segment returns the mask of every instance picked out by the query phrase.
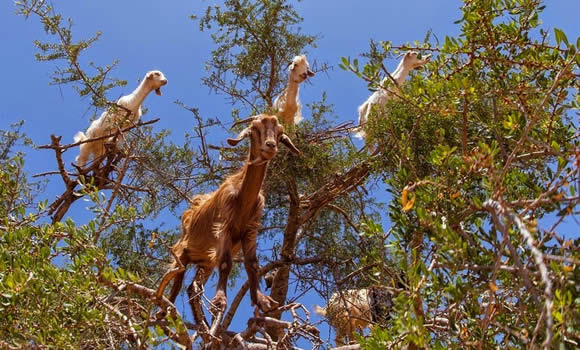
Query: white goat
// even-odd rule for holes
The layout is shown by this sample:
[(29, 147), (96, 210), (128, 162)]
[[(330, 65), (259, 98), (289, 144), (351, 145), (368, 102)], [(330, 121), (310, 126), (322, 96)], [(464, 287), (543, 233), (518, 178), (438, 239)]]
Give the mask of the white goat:
[[(116, 103), (119, 107), (114, 106), (103, 112), (99, 118), (93, 121), (87, 130), (85, 135), (81, 130), (74, 136), (74, 142), (78, 142), (107, 135), (112, 133), (118, 128), (126, 127), (139, 120), (142, 114), (141, 105), (144, 100), (151, 91), (155, 90), (156, 94), (161, 95), (161, 86), (167, 85), (167, 80), (161, 71), (149, 71), (139, 85), (131, 94), (121, 97)], [(103, 156), (106, 152), (105, 143), (110, 142), (111, 138), (84, 143), (80, 145), (80, 154), (76, 157), (76, 161), (79, 167), (83, 168), (91, 156), (96, 160)], [(116, 144), (119, 145), (120, 141)]]
[(296, 55), (289, 66), (289, 78), (287, 87), (274, 101), (273, 108), (279, 110), (277, 114), (287, 126), (298, 124), (302, 119), (301, 112), (301, 105), (299, 99), (299, 84), (306, 80), (307, 78), (315, 75), (315, 73), (311, 71), (305, 55), (298, 56)]
[(388, 318), (393, 305), (393, 301), (394, 295), (393, 290), (385, 287), (374, 286), (367, 288), (346, 290), (341, 294), (337, 292), (333, 293), (326, 307), (322, 308), (316, 304), (314, 311), (318, 314), (326, 317), (330, 325), (334, 328), (336, 333), (335, 342), (337, 346), (344, 345), (347, 336), (352, 342), (354, 333), (357, 329), (360, 333), (366, 327), (372, 328), (374, 322), (381, 322)]
[[(377, 105), (384, 106), (389, 99), (393, 97), (393, 90), (386, 90), (383, 87), (389, 78), (385, 77), (381, 82), (380, 86), (363, 104), (358, 107), (359, 121), (359, 126), (356, 130), (357, 132), (355, 136), (362, 139), (366, 137), (366, 133), (363, 129), (365, 124), (366, 124), (373, 105)], [(427, 55), (420, 59), (419, 54), (415, 51), (410, 51), (405, 53), (403, 58), (391, 76), (393, 77), (396, 82), (398, 87), (401, 87), (404, 83), (411, 70), (418, 68), (429, 62), (431, 55)]]

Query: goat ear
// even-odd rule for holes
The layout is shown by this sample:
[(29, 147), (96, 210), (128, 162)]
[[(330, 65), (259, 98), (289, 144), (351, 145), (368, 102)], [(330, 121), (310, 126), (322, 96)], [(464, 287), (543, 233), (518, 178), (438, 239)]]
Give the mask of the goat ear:
[(228, 138), (227, 141), (231, 146), (235, 146), (241, 141), (245, 138), (251, 135), (251, 127), (248, 127), (240, 132), (236, 138)]
[(301, 151), (297, 149), (290, 139), (286, 134), (283, 134), (281, 137), (280, 142), (290, 149), (294, 154), (300, 155), (301, 153)]
[(289, 65), (289, 70), (292, 71), (295, 69), (295, 62), (291, 62)]

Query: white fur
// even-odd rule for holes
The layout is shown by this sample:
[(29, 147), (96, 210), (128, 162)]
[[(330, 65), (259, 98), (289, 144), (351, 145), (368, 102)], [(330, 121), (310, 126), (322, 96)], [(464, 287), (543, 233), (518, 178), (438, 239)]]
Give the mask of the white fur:
[[(102, 113), (100, 117), (93, 121), (85, 133), (79, 131), (74, 137), (74, 142), (78, 142), (107, 135), (115, 132), (119, 128), (125, 127), (137, 122), (142, 114), (141, 105), (145, 98), (151, 91), (155, 90), (158, 95), (161, 95), (161, 86), (167, 84), (167, 80), (161, 71), (149, 71), (139, 85), (131, 94), (121, 97), (116, 104), (125, 108), (112, 107)], [(111, 138), (84, 143), (80, 145), (80, 154), (76, 157), (76, 161), (79, 167), (84, 167), (91, 156), (96, 160), (103, 156), (106, 152), (105, 143), (110, 142)], [(116, 145), (120, 145), (120, 140), (118, 140)]]
[[(383, 87), (389, 78), (385, 77), (381, 82), (380, 86), (363, 104), (358, 107), (359, 121), (359, 126), (356, 130), (355, 136), (362, 139), (366, 137), (366, 133), (363, 129), (365, 124), (366, 124), (373, 105), (377, 105), (384, 106), (389, 99), (393, 97), (393, 91), (384, 89)], [(414, 51), (410, 51), (406, 53), (396, 69), (393, 73), (392, 76), (397, 83), (399, 87), (403, 85), (410, 71), (414, 69), (422, 66), (430, 61), (430, 54), (421, 59), (418, 58), (418, 53)]]
[(337, 292), (333, 293), (326, 307), (322, 308), (316, 305), (314, 311), (318, 314), (326, 317), (330, 325), (334, 328), (336, 333), (335, 340), (337, 346), (344, 344), (347, 337), (352, 341), (354, 340), (354, 332), (358, 330), (362, 335), (362, 330), (367, 327), (372, 329), (373, 323), (373, 316), (382, 318), (388, 316), (383, 314), (377, 315), (376, 312), (390, 312), (395, 295), (394, 290), (384, 287), (375, 286), (370, 288), (352, 289), (344, 290), (341, 294)]
[(287, 87), (274, 101), (273, 108), (279, 110), (277, 114), (287, 125), (296, 124), (302, 120), (301, 111), (301, 106), (299, 98), (299, 84), (306, 80), (307, 78), (315, 75), (315, 73), (311, 71), (305, 55), (298, 56), (295, 56), (289, 67), (289, 78)]
[(343, 345), (347, 336), (351, 341), (356, 330), (362, 331), (362, 329), (371, 325), (371, 310), (369, 302), (369, 290), (365, 288), (361, 289), (351, 289), (347, 290), (342, 293), (343, 299), (339, 293), (333, 293), (326, 307), (315, 306), (316, 313), (327, 318), (330, 325), (334, 328), (336, 333), (335, 342), (337, 346)]

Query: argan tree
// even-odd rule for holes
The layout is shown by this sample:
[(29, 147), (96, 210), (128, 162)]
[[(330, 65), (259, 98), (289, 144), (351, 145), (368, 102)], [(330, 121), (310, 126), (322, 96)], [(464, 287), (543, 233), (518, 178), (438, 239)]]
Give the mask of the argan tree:
[(578, 237), (563, 222), (576, 226), (579, 181), (578, 84), (580, 58), (574, 45), (560, 29), (547, 30), (540, 27), (541, 1), (466, 1), (462, 9), (461, 36), (445, 38), (442, 44), (394, 45), (390, 42), (372, 43), (368, 63), (362, 69), (347, 60), (341, 64), (375, 87), (386, 73), (380, 63), (385, 57), (410, 48), (435, 55), (423, 76), (417, 75), (384, 108), (376, 108), (367, 128), (370, 140), (377, 144), (381, 154), (375, 166), (394, 196), (389, 208), (392, 255), (406, 275), (407, 289), (398, 295), (389, 321), (374, 329), (372, 337), (362, 342), (363, 347), (381, 349), (385, 347), (436, 348), (493, 348), (575, 347), (579, 342), (578, 295), (577, 283)]
[[(272, 274), (271, 296), (283, 306), (267, 314), (239, 315), (238, 307), (248, 288), (247, 282), (230, 294), (224, 319), (215, 318), (201, 294), (188, 303), (204, 321), (198, 324), (186, 317), (187, 311), (156, 295), (159, 280), (171, 258), (169, 248), (179, 233), (179, 227), (166, 228), (159, 214), (167, 209), (178, 216), (195, 194), (213, 190), (230, 173), (241, 166), (245, 152), (210, 143), (205, 136), (211, 132), (235, 132), (244, 127), (237, 122), (255, 114), (272, 111), (272, 102), (285, 86), (288, 62), (297, 54), (315, 52), (316, 37), (300, 32), (301, 18), (289, 0), (227, 0), (194, 18), (202, 31), (210, 33), (215, 45), (203, 84), (232, 104), (231, 116), (207, 119), (186, 102), (178, 104), (192, 113), (192, 130), (182, 146), (168, 141), (168, 130), (157, 130), (154, 118), (112, 133), (124, 139), (125, 148), (110, 152), (100, 168), (68, 169), (61, 153), (76, 150), (77, 144), (62, 144), (59, 136), (47, 135), (46, 153), (55, 156), (55, 168), (34, 178), (22, 173), (25, 155), (14, 151), (19, 142), (28, 143), (19, 124), (0, 133), (0, 312), (7, 321), (0, 324), (0, 347), (108, 348), (169, 346), (222, 348), (288, 348), (307, 341), (314, 348), (328, 347), (300, 301), (306, 293), (317, 293), (325, 298), (348, 289), (381, 286), (393, 290), (393, 308), (374, 320), (372, 333), (356, 337), (349, 349), (419, 348), (574, 347), (580, 342), (578, 279), (578, 240), (563, 239), (562, 222), (574, 222), (577, 213), (580, 153), (577, 128), (579, 55), (562, 30), (541, 28), (542, 2), (534, 0), (464, 1), (460, 35), (440, 41), (428, 34), (423, 43), (372, 42), (360, 60), (343, 58), (339, 66), (366, 81), (372, 91), (387, 76), (386, 87), (396, 96), (384, 106), (374, 106), (366, 126), (368, 148), (359, 150), (350, 142), (351, 123), (339, 122), (325, 94), (302, 110), (306, 118), (290, 132), (302, 155), (294, 158), (282, 150), (269, 167), (264, 189), (267, 197), (258, 244), (262, 250), (260, 275)], [(71, 85), (99, 112), (104, 108), (116, 108), (107, 91), (125, 82), (111, 77), (116, 64), (83, 66), (79, 55), (87, 55), (99, 36), (74, 42), (72, 21), (66, 21), (46, 1), (19, 1), (15, 7), (20, 15), (41, 20), (47, 33), (47, 42), (37, 41), (38, 59), (58, 64), (51, 83)], [(411, 49), (434, 58), (399, 89), (390, 78), (383, 61)], [(94, 217), (85, 225), (76, 225), (68, 210), (80, 197), (90, 200)], [(52, 203), (36, 200), (47, 176), (62, 187), (62, 196)], [(373, 188), (385, 189), (394, 195), (389, 203), (373, 195)], [(245, 330), (232, 323), (234, 318), (248, 320)], [(246, 275), (242, 271), (230, 277), (242, 283)], [(316, 62), (314, 69), (323, 72), (327, 65)]]

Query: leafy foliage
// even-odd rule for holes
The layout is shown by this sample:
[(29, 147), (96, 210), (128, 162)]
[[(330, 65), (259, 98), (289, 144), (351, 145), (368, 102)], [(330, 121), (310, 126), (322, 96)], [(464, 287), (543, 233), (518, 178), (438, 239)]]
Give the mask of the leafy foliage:
[[(369, 89), (386, 88), (393, 97), (383, 106), (374, 106), (367, 127), (367, 149), (376, 149), (372, 154), (357, 150), (348, 137), (351, 124), (337, 124), (332, 105), (325, 95), (305, 108), (309, 117), (288, 133), (302, 153), (300, 159), (282, 150), (269, 166), (264, 188), (267, 198), (259, 244), (264, 267), (275, 268), (271, 296), (283, 304), (314, 291), (327, 298), (335, 291), (381, 285), (397, 291), (389, 317), (378, 319), (369, 336), (354, 336), (362, 348), (501, 348), (572, 347), (580, 343), (578, 241), (566, 240), (558, 229), (577, 215), (579, 174), (578, 114), (579, 40), (575, 45), (560, 28), (548, 31), (540, 27), (543, 5), (537, 0), (465, 1), (460, 21), (461, 35), (433, 43), (429, 32), (423, 42), (396, 46), (389, 42), (373, 42), (361, 59), (342, 58), (339, 66), (369, 83)], [(196, 108), (177, 102), (192, 113), (193, 131), (181, 146), (168, 141), (169, 131), (146, 126), (126, 132), (123, 158), (112, 175), (114, 185), (105, 191), (86, 178), (79, 178), (79, 195), (88, 201), (94, 217), (84, 226), (72, 220), (48, 224), (47, 203), (36, 201), (41, 186), (23, 172), (25, 154), (13, 152), (15, 146), (28, 144), (18, 125), (0, 133), (0, 311), (6, 321), (0, 325), (0, 346), (82, 348), (152, 347), (169, 343), (189, 348), (211, 340), (165, 299), (156, 297), (156, 285), (170, 259), (169, 247), (180, 231), (159, 221), (159, 214), (168, 211), (177, 214), (195, 193), (211, 191), (244, 162), (246, 151), (207, 144), (206, 134), (232, 124), (204, 118)], [(288, 0), (226, 0), (222, 5), (209, 7), (199, 21), (201, 31), (210, 31), (215, 44), (203, 83), (235, 103), (231, 118), (268, 111), (286, 83), (286, 65), (292, 57), (314, 47), (316, 37), (301, 33), (301, 18)], [(94, 108), (107, 106), (106, 91), (125, 82), (108, 76), (116, 62), (104, 67), (89, 65), (95, 74), (89, 75), (78, 59), (100, 36), (74, 42), (71, 20), (65, 21), (44, 1), (17, 1), (19, 15), (38, 16), (52, 42), (37, 42), (39, 61), (58, 62), (52, 83), (73, 85), (81, 96), (89, 95)], [(435, 57), (403, 86), (382, 82), (387, 73), (382, 61), (410, 49)], [(325, 345), (307, 328), (296, 333), (265, 326), (272, 340), (291, 343), (303, 336), (317, 348)], [(390, 192), (389, 203), (380, 203), (379, 190)], [(157, 308), (169, 309), (165, 317), (152, 317)], [(228, 314), (235, 315), (240, 300), (231, 302)], [(391, 227), (383, 228), (385, 214)], [(64, 168), (60, 175), (75, 176)], [(283, 319), (282, 311), (269, 316)], [(231, 316), (223, 325), (228, 329)]]
[(126, 85), (126, 81), (115, 79), (108, 79), (108, 75), (117, 65), (117, 61), (105, 66), (98, 66), (90, 62), (89, 66), (95, 71), (94, 75), (89, 75), (79, 62), (80, 55), (99, 39), (101, 33), (97, 32), (94, 36), (85, 40), (74, 41), (72, 34), (73, 19), (64, 20), (61, 15), (54, 12), (53, 7), (44, 0), (23, 0), (15, 2), (18, 14), (27, 18), (33, 14), (39, 17), (47, 34), (56, 37), (56, 42), (42, 42), (37, 40), (33, 43), (41, 51), (35, 55), (38, 61), (66, 61), (66, 68), (57, 68), (52, 77), (52, 83), (57, 85), (73, 83), (80, 96), (91, 96), (93, 107), (104, 107), (109, 104), (105, 98), (106, 92), (113, 87)]
[[(426, 43), (414, 49), (439, 54), (426, 66), (427, 76), (416, 76), (399, 92), (391, 90), (400, 96), (374, 111), (368, 127), (370, 139), (378, 144), (383, 156), (377, 165), (395, 196), (389, 212), (393, 227), (395, 255), (408, 273), (409, 294), (397, 297), (393, 326), (372, 333), (375, 337), (364, 344), (369, 348), (376, 348), (377, 341), (389, 344), (405, 334), (404, 342), (418, 346), (447, 347), (452, 345), (494, 347), (499, 346), (520, 347), (543, 342), (547, 348), (554, 340), (562, 344), (574, 344), (578, 338), (578, 319), (570, 312), (552, 327), (552, 300), (556, 293), (569, 292), (569, 311), (576, 307), (577, 294), (568, 288), (576, 253), (569, 248), (579, 243), (561, 239), (556, 229), (566, 216), (573, 214), (578, 201), (576, 195), (578, 134), (571, 112), (578, 107), (577, 94), (578, 69), (576, 47), (571, 45), (560, 30), (555, 30), (556, 46), (550, 45), (547, 32), (538, 27), (542, 6), (537, 1), (471, 1), (463, 6), (462, 35), (456, 38), (446, 37), (441, 47)], [(369, 64), (362, 70), (345, 58), (344, 68), (355, 72), (372, 86), (379, 81), (380, 62), (371, 58), (387, 56), (391, 50), (408, 50), (412, 46), (392, 47), (390, 42), (371, 47)], [(550, 229), (539, 226), (542, 218), (561, 217)], [(515, 213), (524, 220), (524, 229), (510, 218)], [(502, 205), (492, 208), (490, 200), (497, 201)], [(550, 276), (540, 273), (545, 268), (550, 271)]]
[(302, 19), (293, 7), (285, 0), (227, 0), (222, 7), (218, 6), (208, 7), (204, 16), (200, 18), (200, 30), (212, 30), (214, 25), (217, 29), (211, 36), (217, 47), (212, 53), (212, 60), (205, 65), (210, 75), (203, 79), (203, 83), (217, 92), (224, 93), (234, 102), (242, 102), (251, 108), (251, 114), (261, 113), (265, 106), (272, 106), (273, 98), (281, 92), (280, 82), (286, 82), (281, 69), (289, 64), (294, 56), (304, 52), (304, 48), (314, 43), (316, 37), (302, 34), (297, 26)]

